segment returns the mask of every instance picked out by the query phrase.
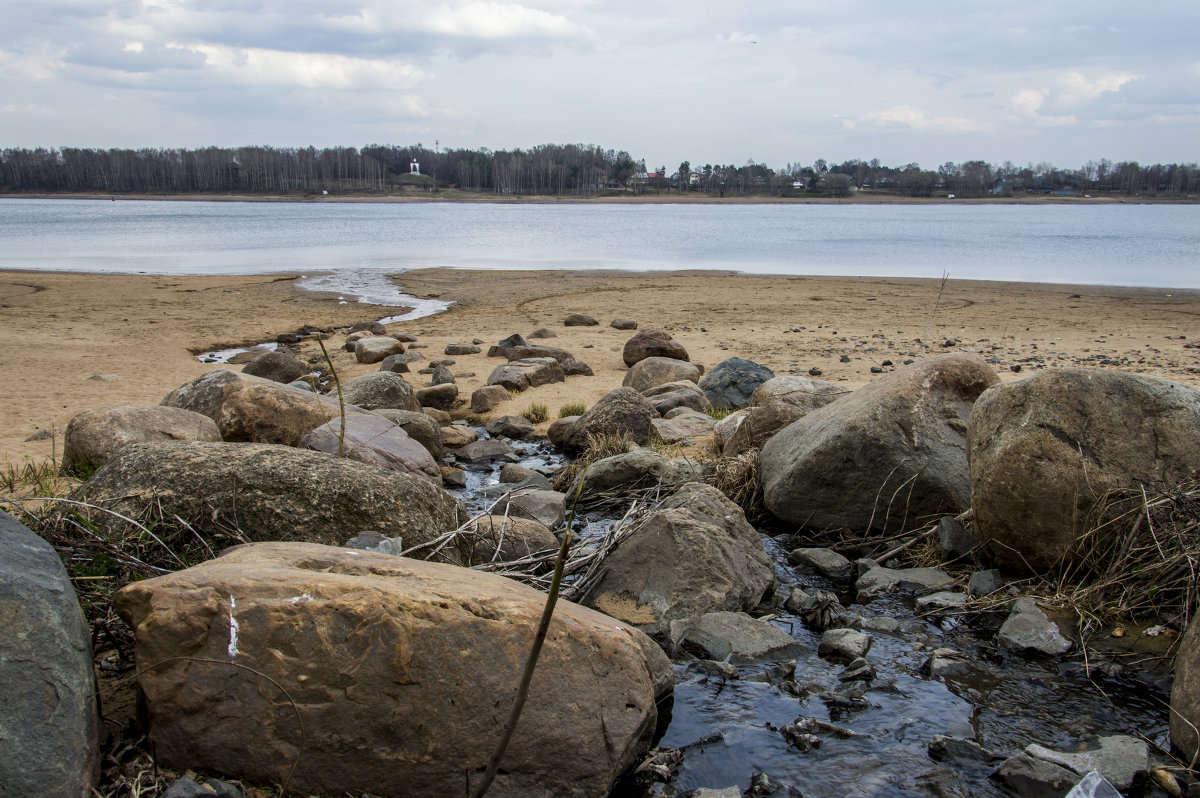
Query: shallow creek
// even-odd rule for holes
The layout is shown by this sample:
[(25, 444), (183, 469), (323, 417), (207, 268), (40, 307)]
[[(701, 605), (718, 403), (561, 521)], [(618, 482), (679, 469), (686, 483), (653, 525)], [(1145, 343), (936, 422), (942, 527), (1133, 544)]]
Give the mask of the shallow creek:
[[(670, 782), (647, 784), (628, 779), (613, 790), (613, 797), (673, 796), (698, 788), (749, 787), (752, 776), (762, 773), (810, 798), (864, 796), (1009, 795), (986, 778), (993, 766), (935, 762), (926, 750), (935, 734), (972, 740), (1006, 757), (1033, 743), (1073, 752), (1098, 737), (1127, 733), (1165, 745), (1168, 721), (1165, 688), (1143, 674), (1088, 677), (1081, 655), (1056, 660), (1027, 658), (1004, 651), (994, 639), (1002, 617), (916, 616), (913, 596), (888, 596), (865, 605), (854, 604), (851, 586), (791, 569), (781, 542), (763, 534), (764, 547), (776, 565), (778, 589), (769, 611), (779, 616), (772, 622), (807, 648), (790, 677), (780, 672), (782, 663), (740, 666), (737, 680), (705, 673), (686, 653), (675, 662), (676, 683), (673, 697), (662, 708), (657, 745), (686, 750)], [(838, 681), (843, 666), (816, 657), (820, 636), (782, 606), (792, 588), (834, 590), (848, 610), (869, 619), (882, 616), (899, 622), (894, 634), (865, 628), (874, 642), (866, 658), (878, 674), (870, 683)], [(820, 744), (805, 753), (790, 744), (778, 729), (804, 716), (830, 722), (862, 736), (846, 738), (820, 731)], [(479, 496), (480, 489), (498, 482), (499, 463), (467, 467), (467, 487), (453, 492), (473, 514), (484, 512), (494, 499)], [(933, 648), (953, 648), (964, 654), (971, 666), (961, 675), (931, 680), (921, 672)], [(549, 473), (565, 460), (544, 442), (514, 442), (523, 466)], [(960, 792), (946, 791), (947, 784), (925, 775), (940, 768), (952, 770)], [(591, 515), (580, 518), (576, 525), (610, 523), (614, 520)]]

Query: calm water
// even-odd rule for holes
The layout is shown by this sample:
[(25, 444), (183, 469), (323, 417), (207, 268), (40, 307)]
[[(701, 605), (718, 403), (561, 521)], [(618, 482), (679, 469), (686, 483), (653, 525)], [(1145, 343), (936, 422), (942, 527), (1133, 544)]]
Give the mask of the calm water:
[(511, 269), (568, 268), (663, 269), (730, 269), (759, 274), (939, 277), (946, 271), (954, 278), (1200, 289), (1200, 205), (814, 205), (613, 205), (238, 203), (2, 199), (0, 203), (0, 268), (167, 274), (242, 274), (284, 271), (338, 272), (339, 278), (326, 286), (351, 293), (373, 281), (386, 288), (383, 273), (430, 266)]

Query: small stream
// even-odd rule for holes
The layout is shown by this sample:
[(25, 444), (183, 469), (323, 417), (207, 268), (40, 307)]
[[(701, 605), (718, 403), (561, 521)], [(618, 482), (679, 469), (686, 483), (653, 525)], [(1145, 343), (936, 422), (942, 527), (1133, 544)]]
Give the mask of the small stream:
[[(779, 617), (772, 621), (809, 651), (796, 661), (793, 676), (787, 663), (740, 666), (738, 679), (724, 679), (685, 654), (675, 662), (675, 693), (661, 709), (658, 747), (684, 749), (683, 760), (667, 783), (646, 783), (628, 778), (613, 790), (613, 798), (679, 795), (697, 788), (749, 787), (752, 777), (762, 773), (810, 798), (846, 798), (861, 796), (1010, 795), (987, 778), (994, 765), (935, 762), (926, 750), (935, 734), (971, 740), (1006, 757), (1035, 742), (1058, 750), (1074, 750), (1098, 737), (1127, 733), (1166, 745), (1168, 688), (1138, 674), (1088, 678), (1080, 656), (1058, 660), (1026, 658), (1001, 649), (994, 637), (1003, 617), (917, 617), (912, 596), (887, 596), (866, 605), (854, 604), (850, 585), (792, 570), (782, 543), (764, 533), (764, 547), (776, 565), (778, 589), (769, 611)], [(866, 658), (878, 673), (872, 682), (838, 682), (843, 667), (815, 656), (820, 636), (782, 606), (793, 587), (835, 591), (847, 609), (862, 616), (873, 644)], [(861, 735), (846, 740), (831, 733), (819, 734), (820, 744), (806, 753), (790, 745), (778, 729), (802, 716), (831, 722)], [(481, 488), (498, 483), (499, 463), (467, 466), (467, 487), (452, 491), (474, 514), (485, 512), (494, 500), (480, 495)], [(965, 654), (970, 666), (960, 675), (930, 680), (921, 671), (933, 648), (949, 647)], [(514, 441), (522, 466), (549, 474), (566, 460), (545, 441)], [(578, 522), (596, 524), (614, 521), (590, 516)], [(946, 792), (946, 783), (953, 783), (960, 792)], [(899, 626), (892, 634), (875, 627)]]

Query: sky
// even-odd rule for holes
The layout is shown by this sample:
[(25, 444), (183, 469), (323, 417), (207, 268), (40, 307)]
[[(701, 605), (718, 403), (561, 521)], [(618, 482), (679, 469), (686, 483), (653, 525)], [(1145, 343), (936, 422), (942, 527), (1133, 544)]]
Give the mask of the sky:
[(512, 0), (0, 0), (0, 147), (359, 146), (381, 144), (506, 149), (549, 143), (585, 143), (626, 150), (649, 166), (757, 161), (772, 166), (877, 158), (887, 166), (918, 162), (925, 168), (972, 159), (1077, 168), (1089, 160), (1200, 161), (1200, 1), (1184, 0)]

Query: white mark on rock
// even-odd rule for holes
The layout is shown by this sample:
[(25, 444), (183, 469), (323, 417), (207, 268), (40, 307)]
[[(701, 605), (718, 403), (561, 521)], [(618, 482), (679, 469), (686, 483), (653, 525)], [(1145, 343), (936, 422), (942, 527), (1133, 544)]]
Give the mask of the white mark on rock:
[(299, 596), (294, 597), (288, 600), (288, 604), (295, 604), (306, 601), (313, 601), (312, 597), (306, 593)]
[(230, 598), (229, 618), (230, 628), (229, 634), (228, 655), (233, 660), (238, 654), (238, 634), (239, 626), (234, 614), (236, 607), (236, 603), (234, 598), (231, 593)]

